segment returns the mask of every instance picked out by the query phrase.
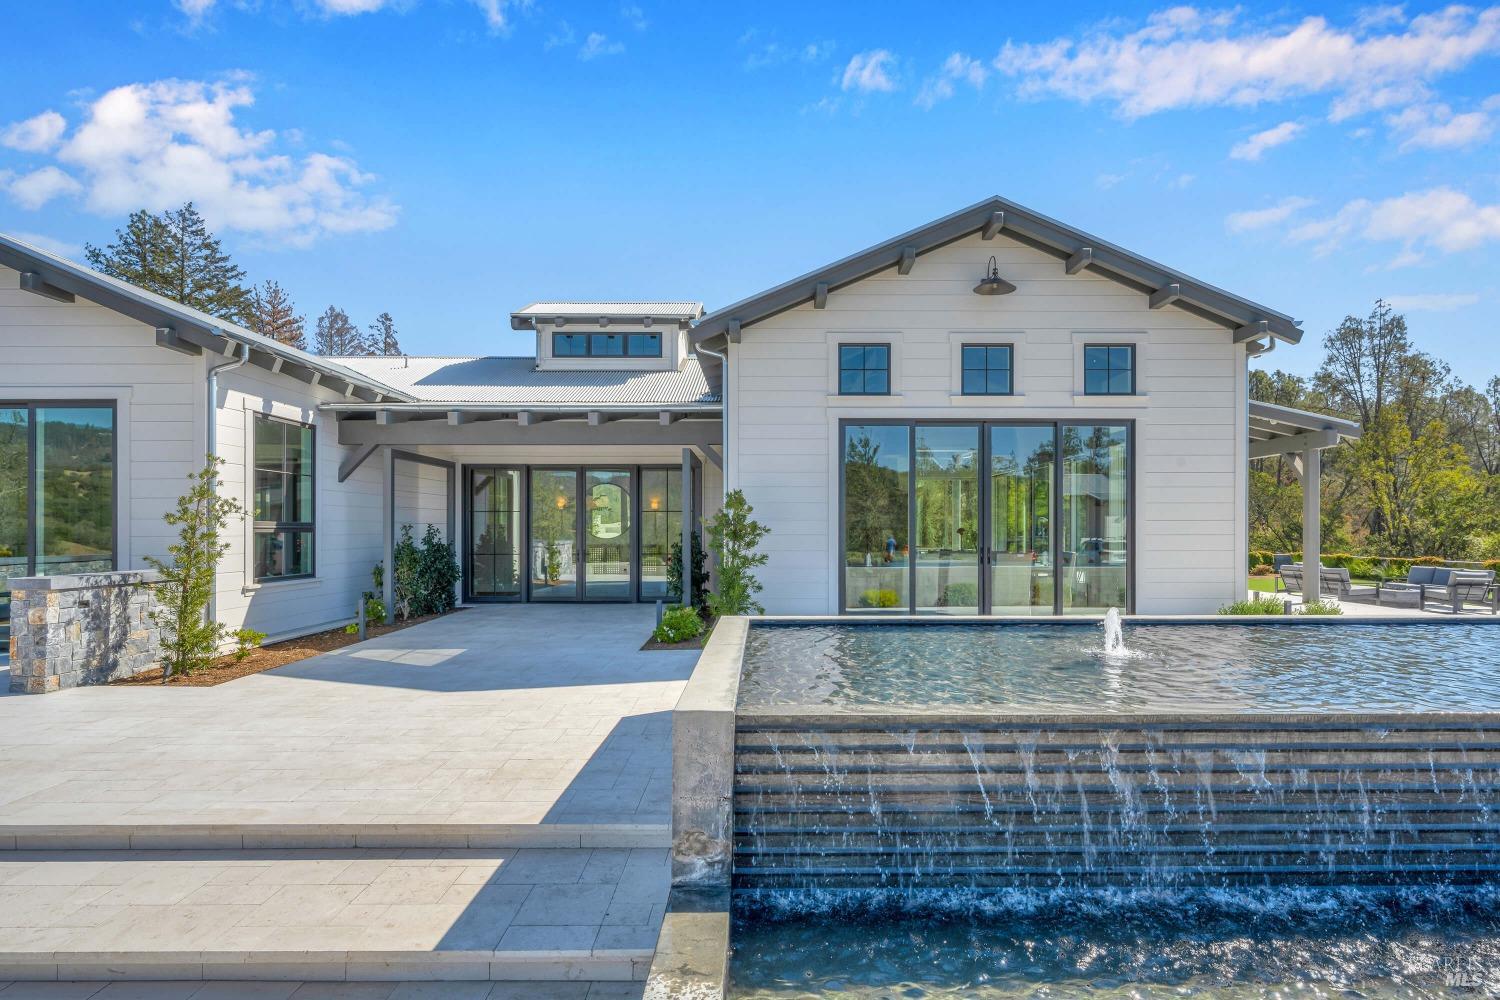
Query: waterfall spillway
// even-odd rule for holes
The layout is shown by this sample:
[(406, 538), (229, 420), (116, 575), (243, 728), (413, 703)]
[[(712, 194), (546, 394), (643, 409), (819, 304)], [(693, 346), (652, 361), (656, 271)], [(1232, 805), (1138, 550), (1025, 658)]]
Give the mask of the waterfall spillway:
[(756, 888), (1261, 885), (1268, 884), (1472, 882), (1500, 875), (1500, 717), (1419, 716), (1095, 717), (1046, 718), (950, 716), (741, 716), (736, 735), (734, 882)]

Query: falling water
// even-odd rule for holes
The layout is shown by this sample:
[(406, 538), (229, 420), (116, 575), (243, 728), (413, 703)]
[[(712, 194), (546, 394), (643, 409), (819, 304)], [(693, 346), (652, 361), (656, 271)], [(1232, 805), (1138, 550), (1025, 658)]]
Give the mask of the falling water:
[(1103, 618), (1104, 644), (1104, 652), (1106, 656), (1122, 656), (1128, 653), (1124, 641), (1120, 613), (1117, 607), (1110, 607)]

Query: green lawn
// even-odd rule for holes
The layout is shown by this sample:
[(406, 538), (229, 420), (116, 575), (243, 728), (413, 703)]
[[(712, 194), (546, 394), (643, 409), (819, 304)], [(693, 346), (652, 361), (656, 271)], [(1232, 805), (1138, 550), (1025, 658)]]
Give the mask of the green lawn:
[[(1253, 577), (1249, 578), (1249, 589), (1256, 592), (1271, 593), (1275, 592), (1278, 576)], [(1352, 583), (1359, 586), (1373, 586), (1378, 582), (1372, 579), (1352, 578)]]

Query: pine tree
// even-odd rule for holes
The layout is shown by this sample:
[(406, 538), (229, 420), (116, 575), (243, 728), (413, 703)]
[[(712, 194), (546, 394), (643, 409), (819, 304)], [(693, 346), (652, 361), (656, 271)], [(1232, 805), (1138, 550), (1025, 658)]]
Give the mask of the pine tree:
[(245, 274), (224, 251), (221, 243), (208, 229), (205, 221), (190, 202), (156, 216), (144, 210), (132, 213), (124, 230), (116, 230), (116, 241), (103, 248), (86, 245), (87, 260), (97, 270), (211, 315), (234, 322), (247, 322), (250, 318), (250, 293), (243, 285)]
[(370, 327), (371, 339), (371, 349), (374, 354), (389, 356), (398, 356), (402, 354), (397, 338), (397, 333), (393, 318), (388, 312), (382, 312)]
[(325, 356), (368, 356), (376, 353), (370, 342), (352, 322), (346, 312), (332, 305), (317, 319), (315, 333), (315, 353)]
[(304, 317), (296, 312), (290, 297), (275, 280), (268, 280), (250, 290), (250, 326), (256, 332), (289, 346), (303, 350), (307, 348)]

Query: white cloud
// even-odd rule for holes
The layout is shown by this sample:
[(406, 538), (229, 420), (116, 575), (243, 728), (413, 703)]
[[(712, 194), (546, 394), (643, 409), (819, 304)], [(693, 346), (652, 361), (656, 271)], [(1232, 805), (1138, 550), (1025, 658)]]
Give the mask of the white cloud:
[(558, 47), (571, 46), (576, 40), (576, 34), (570, 23), (566, 21), (561, 21), (558, 26), (546, 39), (544, 45), (544, 50), (550, 50)]
[(1335, 27), (1324, 17), (1310, 16), (1294, 24), (1275, 26), (1245, 23), (1241, 10), (1206, 11), (1185, 5), (1153, 13), (1139, 29), (1123, 32), (1112, 23), (1078, 39), (1063, 37), (1037, 44), (1007, 42), (993, 63), (998, 71), (1017, 79), (1023, 95), (1110, 102), (1127, 119), (1174, 109), (1215, 106), (1251, 106), (1313, 95), (1331, 97), (1334, 118), (1413, 103), (1426, 93), (1426, 82), (1463, 69), (1479, 57), (1500, 51), (1500, 6), (1479, 11), (1456, 5), (1406, 20), (1387, 16), (1348, 28)]
[(956, 51), (946, 59), (938, 74), (925, 80), (915, 100), (916, 105), (929, 109), (954, 95), (956, 82), (964, 82), (976, 90), (982, 89), (989, 75), (989, 70), (978, 60)]
[(55, 198), (80, 192), (82, 187), (77, 180), (57, 167), (49, 165), (26, 174), (8, 179), (6, 187), (13, 199), (23, 208), (30, 210), (39, 209)]
[(1300, 210), (1313, 204), (1313, 199), (1297, 196), (1290, 196), (1267, 208), (1248, 210), (1232, 213), (1226, 219), (1226, 228), (1232, 232), (1245, 232), (1265, 228), (1285, 222)]
[(1252, 135), (1232, 148), (1229, 155), (1233, 159), (1256, 161), (1260, 159), (1266, 150), (1285, 144), (1293, 140), (1304, 130), (1304, 126), (1294, 121), (1288, 121)]
[[(774, 40), (759, 44), (746, 56), (744, 65), (749, 71), (796, 62), (810, 65), (824, 61), (831, 55), (836, 46), (832, 40), (813, 42), (802, 45), (788, 45)], [(740, 45), (754, 44), (758, 33), (752, 30), (740, 38)]]
[(25, 152), (43, 153), (52, 151), (67, 127), (64, 117), (51, 109), (31, 118), (12, 124), (0, 133), (0, 143), (10, 148)]
[[(298, 6), (309, 14), (313, 13), (327, 17), (341, 17), (371, 14), (387, 10), (404, 11), (414, 5), (415, 0), (301, 0)], [(513, 9), (528, 9), (533, 0), (469, 0), (481, 13), (492, 33), (502, 33), (510, 27), (509, 12)], [(217, 0), (172, 0), (174, 6), (196, 26), (217, 6)], [(259, 6), (247, 0), (241, 0), (239, 6), (243, 9)], [(621, 12), (635, 11), (639, 16), (639, 8), (628, 5)]]
[(650, 25), (641, 7), (632, 3), (626, 3), (621, 6), (621, 16), (630, 26), (639, 31), (645, 30)]
[(579, 59), (586, 61), (605, 55), (618, 54), (624, 50), (624, 44), (617, 41), (610, 41), (606, 35), (594, 31), (587, 36), (584, 43), (580, 48), (578, 54)]
[(1102, 190), (1108, 190), (1113, 188), (1126, 179), (1124, 174), (1110, 173), (1101, 173), (1095, 177), (1095, 186)]
[(245, 128), (235, 117), (255, 99), (249, 83), (166, 80), (118, 86), (86, 107), (82, 119), (61, 141), (54, 154), (58, 163), (9, 182), (8, 191), (24, 207), (64, 194), (79, 193), (87, 210), (111, 217), (141, 208), (157, 211), (192, 200), (215, 227), (242, 231), (303, 246), (326, 234), (378, 230), (394, 225), (397, 209), (387, 198), (364, 193), (373, 179), (349, 157), (317, 152), (294, 155), (278, 147), (286, 145), (274, 131)]
[(201, 21), (215, 6), (216, 0), (173, 0), (173, 5), (193, 22)]
[(872, 92), (890, 92), (896, 90), (896, 85), (887, 68), (894, 63), (894, 55), (885, 48), (854, 54), (844, 69), (841, 80), (841, 89), (845, 91)]
[(1312, 221), (1293, 230), (1289, 237), (1295, 241), (1316, 243), (1319, 254), (1330, 252), (1352, 236), (1371, 242), (1398, 242), (1402, 244), (1401, 252), (1388, 266), (1398, 267), (1420, 262), (1429, 252), (1454, 253), (1470, 250), (1490, 242), (1500, 241), (1500, 203), (1487, 205), (1478, 203), (1466, 193), (1443, 186), (1404, 194), (1377, 202), (1366, 199), (1351, 200), (1332, 216)]
[(1387, 117), (1387, 122), (1397, 134), (1404, 137), (1400, 149), (1404, 151), (1421, 148), (1434, 149), (1454, 149), (1470, 147), (1486, 140), (1494, 133), (1496, 125), (1495, 114), (1500, 111), (1500, 95), (1484, 101), (1478, 110), (1456, 114), (1448, 104), (1440, 103), (1415, 105)]
[(1386, 302), (1396, 311), (1454, 311), (1477, 303), (1480, 299), (1479, 295), (1472, 293), (1418, 293), (1407, 295), (1391, 295), (1386, 298)]

